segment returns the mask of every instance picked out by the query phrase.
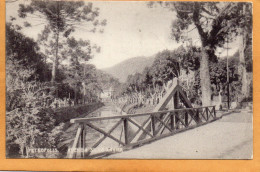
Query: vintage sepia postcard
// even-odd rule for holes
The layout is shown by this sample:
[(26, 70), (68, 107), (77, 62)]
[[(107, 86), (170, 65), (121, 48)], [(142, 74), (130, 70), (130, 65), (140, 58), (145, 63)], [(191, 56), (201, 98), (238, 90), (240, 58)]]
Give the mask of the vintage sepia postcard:
[[(40, 163), (53, 162), (36, 170), (63, 170), (69, 164), (82, 164), (67, 170), (84, 170), (84, 163), (88, 164), (90, 170), (97, 170), (97, 165), (107, 161), (98, 168), (102, 171), (107, 170), (106, 163), (110, 170), (117, 171), (114, 165), (124, 160), (129, 160), (135, 164), (154, 164), (148, 167), (153, 171), (164, 160), (175, 162), (194, 160), (203, 163), (203, 160), (233, 160), (225, 162), (245, 162), (255, 169), (255, 145), (253, 146), (253, 134), (256, 130), (255, 116), (257, 95), (253, 83), (253, 68), (255, 77), (256, 56), (253, 64), (253, 55), (256, 51), (255, 27), (255, 2), (215, 1), (98, 1), (36, 0), (7, 0), (0, 5), (5, 10), (1, 27), (4, 28), (4, 56), (1, 60), (4, 70), (1, 74), (4, 86), (3, 119), (2, 117), (4, 147), (0, 151), (6, 163), (35, 161)], [(34, 170), (36, 166), (32, 164), (31, 168), (17, 168), (12, 170)], [(192, 165), (185, 170), (200, 170)], [(209, 171), (206, 164), (201, 170)], [(55, 166), (63, 162), (66, 166)], [(89, 159), (100, 159), (93, 162)]]

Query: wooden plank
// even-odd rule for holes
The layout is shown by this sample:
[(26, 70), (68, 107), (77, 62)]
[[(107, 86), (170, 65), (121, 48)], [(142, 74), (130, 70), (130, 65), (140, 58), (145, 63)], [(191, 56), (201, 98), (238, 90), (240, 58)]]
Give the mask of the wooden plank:
[(149, 132), (146, 130), (141, 126), (134, 121), (130, 119), (127, 120), (132, 123), (146, 133), (150, 136), (153, 137), (153, 135)]
[(190, 126), (190, 125), (193, 120), (192, 116), (189, 117), (191, 117), (189, 123), (188, 121), (188, 126)]
[[(164, 131), (166, 127), (164, 127), (160, 133), (161, 136)], [(165, 121), (166, 125), (169, 121), (170, 119), (170, 115), (167, 120), (166, 118), (166, 123)], [(173, 132), (173, 130), (170, 130), (170, 132)], [(168, 128), (167, 127), (167, 129), (168, 129)]]
[(212, 110), (209, 110), (209, 115), (212, 116), (213, 120), (215, 117), (214, 116), (213, 107)]
[(179, 79), (175, 78), (174, 77), (172, 86), (168, 89), (166, 93), (163, 97), (161, 101), (160, 100), (159, 104), (157, 104), (153, 111), (153, 112), (157, 112), (163, 110), (169, 102), (175, 93), (177, 89), (176, 87), (178, 86), (178, 80)]
[(85, 154), (84, 155), (85, 151), (85, 133), (86, 135), (85, 131), (84, 124), (82, 124), (82, 129), (80, 139), (81, 137), (81, 149), (82, 149), (81, 153), (81, 157), (84, 158)]
[[(134, 143), (128, 144), (127, 146), (123, 147), (123, 151), (126, 151), (132, 149), (132, 147), (134, 147), (145, 144), (150, 143), (157, 140), (174, 135), (178, 133), (184, 132), (201, 126), (208, 124), (217, 120), (221, 118), (217, 118), (211, 121), (208, 121), (204, 123), (202, 123), (196, 126), (189, 126), (189, 127), (177, 130), (171, 133), (169, 133), (155, 137), (144, 140), (139, 141)], [(99, 158), (107, 156), (112, 154), (114, 153), (108, 152), (105, 152), (96, 154), (90, 156), (89, 158)]]
[(180, 98), (186, 107), (189, 107), (184, 110), (190, 111), (188, 112), (190, 113), (192, 118), (197, 120), (195, 120), (196, 123), (200, 123), (200, 120), (198, 110), (197, 113), (192, 110), (197, 110), (205, 107), (202, 107), (192, 108), (192, 105), (190, 101), (189, 101), (181, 88), (182, 87), (179, 87), (178, 90), (181, 96), (180, 97)]
[(175, 129), (179, 129), (179, 118), (177, 116), (180, 114), (177, 112), (175, 112), (175, 127), (176, 125)]
[(213, 106), (214, 118), (216, 118), (216, 113), (215, 106)]
[(103, 130), (95, 126), (90, 123), (87, 123), (85, 124), (92, 128), (103, 134), (117, 142), (123, 145), (125, 145), (125, 144), (113, 136), (109, 134)]
[(154, 137), (149, 139), (143, 140), (133, 143), (131, 143), (124, 147), (124, 150), (128, 150), (132, 147), (134, 146), (141, 145), (152, 142), (153, 141), (155, 141), (166, 137), (171, 136), (177, 133), (180, 133), (191, 129), (195, 129), (194, 128), (202, 126), (215, 121), (221, 118), (220, 116), (220, 118), (216, 118), (210, 121), (204, 122), (206, 123), (201, 123), (195, 126), (189, 126), (189, 127), (177, 130), (173, 131), (175, 132), (165, 134), (163, 135), (157, 136), (159, 137)]
[(174, 119), (174, 117), (175, 119), (174, 114), (170, 114), (171, 120), (171, 129), (174, 130), (174, 123), (175, 123)]
[(193, 119), (196, 123), (197, 124), (198, 124), (195, 118), (194, 119), (195, 114), (194, 116), (195, 113), (191, 113), (193, 114), (189, 114), (191, 118), (191, 121), (189, 122), (189, 126)]
[(174, 99), (173, 103), (174, 101), (174, 109), (179, 109), (179, 91), (177, 91), (173, 96), (173, 101)]
[(204, 112), (202, 108), (201, 116), (205, 119), (203, 120), (207, 121), (207, 119), (204, 115), (205, 113), (205, 109)]
[(180, 94), (180, 98), (186, 107), (189, 107), (185, 109), (188, 110), (191, 115), (192, 118), (196, 120), (195, 121), (196, 123), (200, 123), (200, 120), (198, 110), (197, 113), (196, 112), (195, 114), (193, 110), (195, 109), (197, 110), (202, 108), (204, 107), (192, 108), (192, 105), (190, 101), (189, 101), (181, 88), (182, 87), (178, 87), (178, 90)]
[[(157, 137), (155, 137), (148, 139), (143, 140), (135, 142), (136, 143), (130, 143), (122, 148), (125, 150), (127, 150), (133, 146), (134, 146), (147, 143), (157, 140), (158, 140), (165, 137), (173, 135), (177, 133), (178, 133), (191, 129), (204, 125), (205, 125), (221, 118), (217, 118), (212, 120), (211, 120), (204, 123), (201, 123), (197, 125), (189, 126), (186, 128), (181, 129), (174, 131), (171, 133), (164, 134)], [(105, 154), (106, 153), (101, 153), (103, 154), (94, 155), (90, 156), (94, 158)], [(170, 118), (170, 113), (169, 115), (169, 120)]]
[(187, 126), (185, 125), (185, 121), (184, 123), (183, 120), (178, 116), (180, 115), (176, 115), (177, 119), (178, 117), (178, 121), (180, 121), (186, 128)]
[(205, 121), (208, 121), (209, 117), (208, 111), (210, 110), (206, 107), (206, 118), (207, 120)]
[[(162, 115), (158, 116), (158, 118), (157, 117), (155, 117), (155, 121), (156, 121), (156, 119), (158, 120), (158, 119), (161, 119), (161, 117), (163, 117), (163, 121), (168, 117), (169, 113), (166, 114), (162, 114)], [(163, 124), (158, 121), (158, 126), (157, 127), (158, 128), (158, 131), (157, 131), (158, 134), (158, 131), (163, 127)], [(156, 123), (156, 122), (155, 123)], [(155, 132), (156, 132), (156, 131)]]
[[(180, 99), (179, 95), (179, 91), (177, 91), (173, 96), (174, 109), (179, 109), (179, 102), (180, 100), (179, 97)], [(176, 111), (175, 114), (175, 119), (176, 129), (179, 129), (179, 119), (176, 117), (179, 115), (179, 111)]]
[(151, 129), (153, 137), (156, 135), (155, 130), (155, 116), (151, 116)]
[[(189, 113), (189, 114), (193, 121), (194, 120), (196, 123), (197, 125), (199, 122), (199, 120), (197, 118), (197, 111), (198, 113), (197, 109), (193, 109), (192, 111), (191, 109), (192, 113)], [(190, 111), (191, 110), (187, 111), (190, 112)]]
[[(135, 138), (134, 136), (130, 141), (130, 143), (134, 141), (137, 141), (135, 140), (137, 136), (137, 134), (141, 131), (140, 127), (134, 134)], [(150, 117), (145, 121), (143, 122), (142, 126), (146, 125), (151, 119), (151, 117)]]
[[(158, 125), (158, 130), (157, 131), (155, 131), (155, 135), (157, 135), (158, 133), (161, 133), (163, 129), (165, 128), (163, 127), (164, 125), (162, 123), (159, 123), (160, 125)], [(170, 113), (167, 113), (164, 117), (162, 121), (167, 121), (167, 119), (169, 116)], [(157, 118), (157, 120), (159, 119)], [(161, 126), (160, 126), (161, 125)]]
[[(189, 125), (193, 119), (196, 123), (197, 124), (198, 123), (195, 118), (194, 116), (196, 116), (197, 110), (198, 109), (194, 109), (192, 110), (184, 110), (189, 113), (188, 114), (191, 118), (190, 123), (189, 121)], [(191, 113), (191, 111), (192, 111), (192, 112)]]
[[(135, 142), (141, 138), (143, 134), (143, 132), (140, 132), (143, 130), (139, 129), (141, 130), (137, 130), (139, 131), (135, 133), (135, 136), (132, 140), (132, 142)], [(147, 130), (150, 126), (151, 124), (151, 118), (149, 117), (147, 121), (143, 126), (145, 126), (143, 128)]]
[(184, 116), (185, 122), (185, 126), (189, 127), (187, 126), (189, 126), (188, 118), (188, 114), (187, 113), (189, 112), (183, 112), (185, 113)]
[[(102, 143), (105, 139), (106, 138), (108, 137), (105, 135), (100, 139), (92, 146), (90, 150), (85, 153), (85, 156), (87, 156), (91, 153), (91, 149), (94, 149), (95, 148)], [(111, 134), (120, 124), (123, 120), (124, 119), (120, 119), (108, 132), (108, 134)]]
[(72, 152), (68, 152), (68, 158), (74, 158), (77, 152), (76, 151), (80, 136), (82, 130), (82, 126), (81, 124), (78, 128), (75, 139), (74, 140), (73, 144), (71, 149), (68, 149)]
[(128, 129), (128, 121), (126, 117), (124, 120), (124, 128), (125, 140), (125, 144), (126, 146), (129, 142)]
[[(163, 128), (167, 128), (171, 133), (172, 131), (172, 129), (167, 126), (167, 123), (166, 125), (167, 121), (166, 123), (165, 122), (157, 117), (156, 117), (158, 121), (162, 123), (164, 125), (162, 126), (166, 126)], [(169, 114), (167, 117), (167, 113), (164, 119), (166, 121), (168, 120)]]
[(177, 87), (180, 97), (182, 98), (182, 101), (187, 108), (192, 108), (192, 105), (190, 101), (186, 96), (180, 86)]
[[(121, 115), (111, 116), (103, 117), (99, 117), (83, 118), (79, 118), (71, 119), (70, 122), (73, 123), (80, 123), (94, 121), (104, 120), (115, 119), (123, 118), (144, 116), (155, 115), (160, 115), (162, 113), (175, 112), (184, 111), (182, 110), (187, 110), (200, 109), (205, 107), (198, 107), (196, 108), (187, 108), (171, 110), (163, 111), (154, 112), (142, 113), (137, 114)], [(207, 107), (215, 107), (213, 106), (204, 106)]]
[(194, 116), (195, 116), (195, 119), (197, 123), (201, 123), (201, 121), (199, 115), (199, 109), (196, 109), (196, 112)]

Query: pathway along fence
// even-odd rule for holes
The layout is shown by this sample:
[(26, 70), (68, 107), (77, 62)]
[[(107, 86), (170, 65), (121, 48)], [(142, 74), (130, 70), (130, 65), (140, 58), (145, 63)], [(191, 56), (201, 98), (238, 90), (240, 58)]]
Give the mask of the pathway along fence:
[[(147, 113), (115, 116), (102, 117), (84, 118), (72, 119), (70, 123), (75, 123), (79, 124), (75, 139), (71, 148), (69, 148), (67, 158), (97, 158), (111, 154), (113, 151), (106, 149), (99, 149), (99, 151), (93, 151), (100, 145), (108, 138), (116, 142), (115, 146), (116, 146), (122, 150), (127, 150), (140, 145), (147, 143), (190, 129), (206, 124), (213, 121), (217, 119), (215, 110), (215, 106), (209, 106), (205, 107), (193, 108), (178, 109), (167, 111), (163, 111)], [(86, 140), (88, 140), (88, 132), (90, 129), (95, 130), (100, 133), (102, 137), (101, 137), (91, 145), (86, 145)], [(100, 121), (114, 120), (114, 124), (109, 130), (105, 131), (99, 124)], [(117, 128), (122, 129), (121, 132), (114, 132)]]

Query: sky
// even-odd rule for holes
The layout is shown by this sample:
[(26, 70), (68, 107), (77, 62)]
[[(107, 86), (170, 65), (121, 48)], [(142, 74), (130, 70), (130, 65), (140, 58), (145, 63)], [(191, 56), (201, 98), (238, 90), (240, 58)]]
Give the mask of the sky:
[[(149, 57), (163, 50), (167, 49), (172, 50), (181, 45), (170, 38), (171, 28), (171, 22), (176, 18), (175, 13), (165, 8), (158, 6), (152, 8), (148, 8), (147, 3), (143, 1), (95, 1), (92, 6), (100, 8), (100, 14), (99, 19), (107, 19), (107, 24), (104, 28), (104, 33), (92, 33), (82, 30), (78, 30), (73, 34), (77, 38), (81, 38), (87, 40), (91, 40), (92, 44), (96, 44), (101, 47), (101, 53), (94, 53), (94, 58), (89, 61), (89, 63), (93, 64), (99, 69), (110, 67), (132, 57), (143, 56)], [(28, 1), (23, 1), (19, 1), (14, 3), (8, 3), (6, 6), (6, 16), (7, 22), (11, 16), (17, 17), (18, 3), (28, 3)], [(24, 34), (35, 39), (36, 40), (38, 34), (43, 28), (43, 26), (35, 26), (31, 28), (23, 30)], [(198, 39), (196, 30), (190, 33), (194, 40)]]

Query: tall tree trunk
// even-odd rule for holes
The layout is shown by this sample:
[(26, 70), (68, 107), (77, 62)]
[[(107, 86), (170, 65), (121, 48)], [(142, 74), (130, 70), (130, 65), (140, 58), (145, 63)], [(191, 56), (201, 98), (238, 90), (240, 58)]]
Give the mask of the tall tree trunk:
[(244, 55), (246, 44), (246, 37), (245, 33), (242, 28), (240, 29), (239, 42), (239, 73), (241, 79), (242, 85), (241, 91), (242, 95), (240, 96), (240, 100), (238, 101), (242, 101), (242, 99), (246, 98), (248, 94), (248, 87), (247, 74), (245, 62), (245, 53)]
[(58, 65), (58, 57), (59, 43), (59, 30), (56, 35), (56, 48), (55, 46), (56, 50), (55, 55), (53, 62), (52, 71), (52, 77), (51, 81), (53, 85), (56, 80), (56, 72)]
[(210, 35), (207, 34), (203, 29), (200, 22), (200, 17), (199, 13), (201, 6), (200, 8), (200, 3), (196, 2), (194, 7), (193, 18), (194, 23), (197, 29), (200, 36), (200, 39), (202, 43), (201, 53), (200, 68), (200, 82), (202, 94), (202, 104), (203, 106), (207, 106), (211, 105), (211, 85), (210, 81), (209, 64), (209, 57), (207, 51), (208, 47), (208, 43), (210, 40)]
[(60, 9), (59, 2), (57, 2), (57, 12), (58, 10), (56, 21), (56, 46), (54, 61), (53, 59), (52, 75), (51, 83), (52, 83), (53, 85), (56, 80), (56, 73), (57, 73), (56, 71), (58, 67), (58, 59), (59, 43), (59, 33), (60, 35), (59, 30), (60, 28), (59, 27), (60, 11), (59, 11)]
[(203, 47), (202, 48), (202, 55), (200, 63), (200, 80), (202, 95), (202, 105), (205, 106), (210, 106), (211, 104), (211, 86), (210, 82), (209, 65), (209, 58), (207, 53), (206, 50), (205, 46)]

